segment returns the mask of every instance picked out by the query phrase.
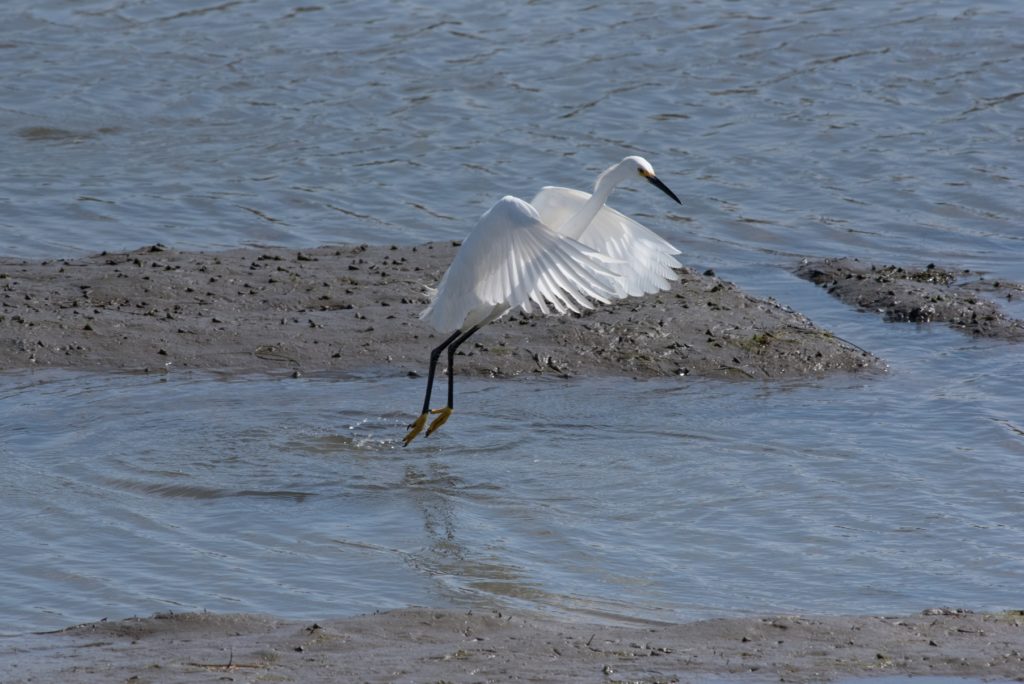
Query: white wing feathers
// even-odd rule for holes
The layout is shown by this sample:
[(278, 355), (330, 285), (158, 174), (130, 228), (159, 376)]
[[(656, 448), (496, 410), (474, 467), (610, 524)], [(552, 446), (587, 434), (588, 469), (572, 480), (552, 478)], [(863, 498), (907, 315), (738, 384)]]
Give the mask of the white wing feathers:
[(506, 196), (485, 212), (459, 249), (454, 260), (442, 279), (431, 303), (419, 317), (440, 331), (455, 331), (486, 323), (519, 306), (529, 314), (534, 303), (542, 313), (549, 313), (549, 307), (558, 313), (578, 312), (580, 308), (593, 308), (590, 299), (605, 303), (623, 293), (624, 283), (618, 273), (623, 265), (617, 260), (557, 233), (542, 223), (536, 209), (518, 198)]
[[(682, 266), (673, 256), (681, 252), (649, 229), (608, 206), (603, 206), (580, 237), (579, 242), (594, 250), (620, 262), (613, 269), (621, 275), (624, 289), (618, 296), (637, 296), (669, 289), (671, 283), (679, 278), (673, 270)], [(533, 198), (532, 203), (544, 224), (557, 231), (577, 212), (590, 197), (588, 193), (561, 187), (546, 186)]]

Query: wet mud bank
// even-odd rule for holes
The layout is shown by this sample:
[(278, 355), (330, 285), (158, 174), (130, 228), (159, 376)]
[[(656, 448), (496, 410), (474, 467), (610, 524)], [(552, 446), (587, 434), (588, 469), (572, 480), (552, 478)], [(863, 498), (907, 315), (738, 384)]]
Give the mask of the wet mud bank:
[(1024, 298), (1024, 285), (975, 277), (968, 271), (957, 271), (936, 267), (933, 263), (921, 268), (872, 264), (851, 258), (806, 260), (795, 270), (798, 276), (826, 288), (828, 292), (846, 303), (864, 310), (880, 312), (890, 321), (920, 323), (941, 322), (971, 335), (1013, 341), (1024, 341), (1024, 322), (1005, 315), (993, 299), (1011, 300)]
[[(34, 261), (0, 258), (0, 369), (52, 367), (153, 372), (178, 369), (207, 369), (234, 372), (314, 372), (389, 367), (399, 374), (424, 372), (430, 350), (444, 338), (420, 322), (417, 315), (428, 302), (425, 286), (435, 286), (456, 252), (456, 243), (446, 242), (411, 246), (341, 246), (298, 251), (279, 248), (249, 248), (211, 253), (174, 251), (158, 244), (129, 252), (103, 253), (83, 258)], [(709, 272), (684, 271), (670, 292), (620, 301), (573, 317), (512, 314), (484, 329), (460, 350), (459, 372), (504, 376), (526, 374), (654, 376), (679, 375), (769, 379), (882, 367), (877, 358), (815, 326), (809, 319), (772, 301), (751, 297)]]
[(81, 683), (123, 681), (159, 683), (176, 681), (377, 682), (619, 681), (672, 682), (710, 675), (734, 681), (823, 682), (846, 676), (911, 675), (1018, 678), (1024, 669), (1024, 614), (1020, 610), (988, 615), (939, 608), (907, 617), (806, 617), (790, 616), (717, 619), (683, 624), (643, 623), (620, 626), (588, 624), (488, 610), (470, 612), (413, 608), (345, 619), (295, 622), (254, 615), (189, 613), (96, 622), (44, 634), (34, 634), (0, 639), (0, 679), (6, 682), (63, 681)]

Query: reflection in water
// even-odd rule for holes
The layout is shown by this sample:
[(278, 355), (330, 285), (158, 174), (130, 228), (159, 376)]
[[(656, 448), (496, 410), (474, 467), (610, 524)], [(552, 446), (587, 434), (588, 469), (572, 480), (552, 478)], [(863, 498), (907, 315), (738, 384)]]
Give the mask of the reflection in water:
[(448, 465), (432, 459), (424, 464), (406, 465), (403, 483), (423, 518), (423, 527), (428, 543), (422, 551), (411, 553), (408, 559), (418, 571), (426, 573), (437, 581), (439, 593), (457, 602), (483, 606), (493, 601), (492, 596), (499, 595), (514, 599), (537, 599), (544, 594), (525, 583), (522, 571), (507, 558), (500, 561), (496, 556), (485, 560), (479, 554), (491, 546), (486, 540), (476, 539), (471, 548), (483, 547), (473, 553), (459, 539), (456, 522), (461, 510), (457, 504), (483, 501), (500, 496), (500, 488), (492, 485), (485, 486), (495, 492), (482, 497), (471, 490), (461, 478), (451, 475)]
[(510, 605), (615, 620), (642, 618), (669, 620), (751, 612), (907, 612), (934, 605), (1006, 606), (1018, 595), (1022, 529), (1010, 513), (1023, 505), (1013, 475), (1024, 440), (1017, 427), (1018, 388), (1001, 380), (1021, 374), (1020, 357), (992, 354), (1000, 346), (965, 341), (951, 331), (912, 333), (870, 317), (833, 308), (861, 327), (858, 342), (884, 354), (893, 367), (889, 374), (770, 384), (685, 380), (514, 379), (494, 391), (494, 380), (466, 379), (467, 408), (457, 432), (433, 436), (417, 449), (401, 449), (407, 398), (415, 383), (404, 377), (222, 380), (196, 373), (154, 378), (54, 372), (0, 375), (0, 435), (6, 475), (0, 483), (2, 569), (10, 590), (0, 598), (1, 632), (173, 609), (250, 610), (295, 617), (356, 613), (409, 605)]
[(442, 571), (449, 574), (459, 574), (457, 569), (465, 560), (464, 549), (456, 542), (454, 511), (450, 495), (463, 483), (449, 474), (447, 466), (431, 461), (426, 464), (429, 475), (412, 465), (406, 465), (403, 484), (423, 516), (424, 530), (430, 543), (426, 553), (438, 561)]

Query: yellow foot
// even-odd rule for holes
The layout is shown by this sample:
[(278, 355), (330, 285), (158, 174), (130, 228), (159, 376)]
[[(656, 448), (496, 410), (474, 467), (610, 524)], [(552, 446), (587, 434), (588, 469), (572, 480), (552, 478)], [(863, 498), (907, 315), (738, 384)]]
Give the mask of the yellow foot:
[(442, 408), (433, 410), (430, 412), (439, 416), (433, 420), (426, 433), (426, 436), (429, 436), (438, 429), (447, 421), (453, 410), (452, 407), (447, 406)]
[(404, 438), (403, 441), (403, 446), (407, 446), (423, 429), (425, 425), (428, 414), (429, 413), (425, 412), (418, 417), (414, 423), (409, 426), (410, 430)]

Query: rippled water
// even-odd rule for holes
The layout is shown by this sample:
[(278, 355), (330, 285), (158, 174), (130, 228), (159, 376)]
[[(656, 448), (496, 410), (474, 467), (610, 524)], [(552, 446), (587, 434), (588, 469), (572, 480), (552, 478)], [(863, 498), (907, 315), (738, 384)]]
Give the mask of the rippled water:
[(110, 376), (57, 372), (8, 374), (2, 377), (4, 482), (0, 540), (5, 551), (0, 629), (59, 626), (73, 621), (173, 609), (252, 610), (296, 617), (347, 614), (405, 605), (517, 605), (599, 617), (683, 620), (702, 616), (787, 611), (899, 613), (942, 604), (995, 608), (1019, 604), (1024, 552), (1024, 490), (1019, 475), (1024, 446), (1020, 393), (1002, 378), (1022, 376), (1024, 362), (1001, 345), (966, 342), (950, 333), (887, 329), (868, 320), (866, 340), (905, 361), (885, 377), (847, 377), (779, 384), (588, 379), (461, 382), (461, 408), (442, 432), (408, 450), (399, 443), (421, 381), (381, 376), (219, 379), (209, 375)]
[(645, 188), (619, 190), (613, 201), (682, 247), (687, 265), (714, 268), (752, 293), (771, 295), (890, 362), (889, 373), (778, 384), (582, 379), (463, 382), (463, 406), (439, 435), (405, 451), (395, 444), (421, 393), (421, 381), (381, 373), (292, 379), (171, 373), (164, 378), (49, 372), (0, 374), (0, 547), (0, 631), (18, 631), (166, 609), (256, 610), (291, 616), (336, 615), (410, 604), (510, 604), (589, 615), (673, 619), (764, 611), (899, 612), (940, 604), (1018, 608), (1023, 574), (1024, 353), (1019, 347), (967, 338), (942, 329), (892, 325), (848, 309), (787, 272), (801, 255), (849, 255), (900, 263), (940, 262), (1024, 282), (1024, 197), (1021, 168), (1024, 9), (1018, 2), (773, 3), (426, 4), (211, 2), (16, 0), (0, 4), (0, 254), (48, 257), (160, 243), (202, 249), (265, 243), (305, 246), (329, 242), (410, 242), (462, 236), (488, 204), (507, 191), (528, 197), (543, 183), (588, 187), (598, 171), (627, 153), (643, 153), (685, 202), (681, 209)]

